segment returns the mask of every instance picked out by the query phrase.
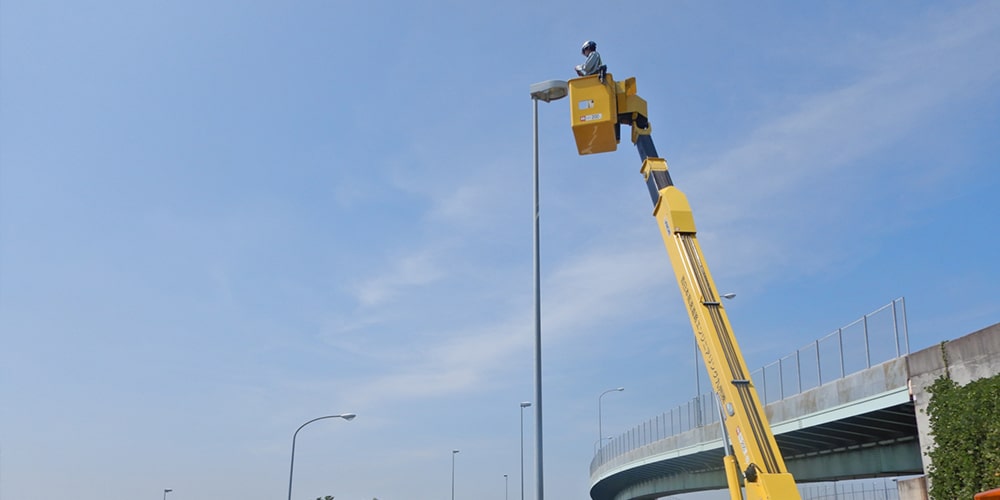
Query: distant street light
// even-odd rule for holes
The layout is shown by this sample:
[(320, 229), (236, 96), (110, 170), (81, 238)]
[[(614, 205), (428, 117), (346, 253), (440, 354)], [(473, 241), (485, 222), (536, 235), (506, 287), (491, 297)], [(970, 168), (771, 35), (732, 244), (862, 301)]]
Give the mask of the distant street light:
[(524, 409), (531, 406), (531, 402), (522, 402), (520, 405), (520, 413), (521, 431), (520, 444), (521, 454), (520, 458), (521, 462), (520, 469), (521, 495), (521, 500), (524, 500), (524, 427), (523, 423), (524, 419)]
[(605, 438), (595, 441), (594, 445), (595, 453), (596, 455), (596, 450), (597, 452), (599, 446), (603, 446), (605, 441), (609, 441), (615, 439), (612, 437), (605, 437)]
[(455, 500), (455, 455), (461, 451), (455, 448), (452, 452), (452, 483), (451, 500)]
[(166, 497), (167, 493), (174, 491), (171, 489), (164, 489), (163, 498), (163, 500), (166, 500)]
[(535, 404), (536, 426), (536, 485), (537, 491), (536, 500), (544, 500), (543, 463), (543, 434), (542, 401), (541, 346), (541, 312), (540, 289), (540, 243), (539, 220), (539, 186), (538, 101), (550, 102), (565, 97), (568, 93), (568, 82), (559, 80), (550, 80), (529, 85), (530, 95), (533, 101), (534, 113), (534, 231), (533, 245), (534, 249), (534, 298), (535, 306), (534, 310), (535, 332)]
[(601, 393), (599, 397), (599, 437), (598, 442), (603, 441), (602, 420), (602, 415), (601, 400), (603, 396), (611, 392), (620, 392), (626, 389), (623, 387), (617, 387), (619, 388), (611, 389), (607, 390)]
[(504, 474), (505, 484), (505, 500), (508, 500), (508, 474)]
[(355, 418), (357, 414), (351, 413), (345, 413), (343, 414), (331, 415), (315, 418), (306, 422), (300, 426), (293, 435), (291, 453), (290, 470), (288, 492), (288, 500), (291, 500), (292, 494), (292, 483), (294, 468), (294, 462), (296, 439), (298, 432), (307, 425), (313, 422), (320, 420), (334, 418), (340, 418), (349, 421)]

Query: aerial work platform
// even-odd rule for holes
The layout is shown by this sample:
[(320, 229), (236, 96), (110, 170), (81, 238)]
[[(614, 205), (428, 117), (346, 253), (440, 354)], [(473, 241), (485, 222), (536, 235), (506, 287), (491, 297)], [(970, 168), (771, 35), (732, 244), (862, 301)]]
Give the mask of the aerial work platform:
[(745, 487), (747, 500), (798, 500), (800, 496), (792, 475), (788, 472), (728, 319), (697, 239), (692, 211), (685, 194), (673, 184), (666, 160), (658, 155), (652, 141), (646, 101), (636, 94), (635, 77), (616, 83), (612, 75), (603, 72), (568, 81), (571, 113), (571, 124), (579, 155), (585, 155), (615, 151), (620, 141), (621, 125), (631, 126), (631, 139), (642, 161), (641, 171), (654, 206), (654, 215), (671, 262), (699, 349), (720, 403), (724, 450), (724, 465), (731, 500), (743, 500), (741, 487)]
[(603, 75), (593, 75), (569, 80), (569, 95), (571, 103), (571, 123), (579, 154), (583, 155), (615, 151), (620, 140), (620, 125), (637, 123), (638, 127), (633, 127), (633, 135), (636, 130), (648, 129), (646, 101), (636, 94), (636, 79), (632, 77), (620, 82), (615, 82), (611, 73)]

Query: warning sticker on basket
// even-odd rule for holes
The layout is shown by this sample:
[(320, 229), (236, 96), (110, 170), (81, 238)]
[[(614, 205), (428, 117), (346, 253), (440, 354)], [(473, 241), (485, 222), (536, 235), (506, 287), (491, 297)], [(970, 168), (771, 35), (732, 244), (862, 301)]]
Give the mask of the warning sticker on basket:
[(602, 113), (595, 113), (597, 114), (584, 115), (580, 117), (580, 121), (583, 122), (598, 120), (602, 119), (603, 115)]

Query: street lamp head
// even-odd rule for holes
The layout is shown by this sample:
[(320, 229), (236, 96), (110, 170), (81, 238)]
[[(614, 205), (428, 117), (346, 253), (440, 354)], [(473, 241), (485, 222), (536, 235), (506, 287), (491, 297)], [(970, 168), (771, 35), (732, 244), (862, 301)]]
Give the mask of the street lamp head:
[(353, 413), (345, 413), (337, 416), (341, 418), (348, 421), (353, 420), (357, 415)]
[(620, 392), (625, 390), (625, 388), (623, 387), (619, 387), (615, 389), (616, 391)]
[(461, 451), (457, 449), (453, 449), (452, 452), (454, 454), (456, 454), (460, 452)]
[(724, 293), (723, 295), (722, 293), (722, 298), (728, 299), (732, 299), (736, 297), (736, 294), (734, 293)]
[(174, 491), (171, 489), (164, 489), (164, 493), (168, 493)]
[(548, 102), (560, 99), (568, 95), (568, 82), (559, 80), (550, 80), (547, 81), (531, 84), (529, 88), (532, 99)]
[(533, 404), (530, 402), (524, 401), (526, 402), (521, 402), (520, 405), (521, 408), (526, 408), (531, 406)]

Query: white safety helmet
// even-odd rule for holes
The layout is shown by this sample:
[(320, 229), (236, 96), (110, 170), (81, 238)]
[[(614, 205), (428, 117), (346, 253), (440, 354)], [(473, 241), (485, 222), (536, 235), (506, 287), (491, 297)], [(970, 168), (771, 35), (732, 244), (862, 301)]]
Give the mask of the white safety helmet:
[(589, 48), (591, 50), (595, 50), (596, 52), (597, 46), (597, 45), (595, 41), (591, 40), (586, 40), (583, 44), (581, 48), (581, 53), (582, 53)]

